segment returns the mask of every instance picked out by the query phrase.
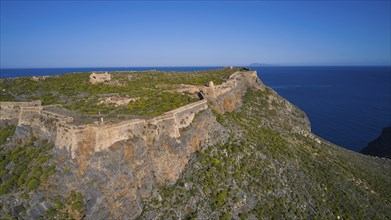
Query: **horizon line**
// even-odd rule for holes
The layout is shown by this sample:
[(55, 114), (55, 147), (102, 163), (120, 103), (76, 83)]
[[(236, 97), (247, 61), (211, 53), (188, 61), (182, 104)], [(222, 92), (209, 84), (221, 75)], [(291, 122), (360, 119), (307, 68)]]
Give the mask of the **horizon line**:
[(63, 69), (84, 68), (175, 68), (196, 67), (231, 67), (229, 66), (238, 67), (391, 67), (391, 64), (387, 65), (386, 64), (376, 65), (339, 65), (333, 64), (335, 65), (308, 65), (282, 64), (263, 64), (259, 65), (197, 65), (191, 66), (193, 65), (173, 66), (103, 66), (99, 67), (97, 66), (93, 66), (87, 67), (89, 66), (71, 67), (8, 67), (4, 68), (0, 67), (1, 70), (8, 69)]

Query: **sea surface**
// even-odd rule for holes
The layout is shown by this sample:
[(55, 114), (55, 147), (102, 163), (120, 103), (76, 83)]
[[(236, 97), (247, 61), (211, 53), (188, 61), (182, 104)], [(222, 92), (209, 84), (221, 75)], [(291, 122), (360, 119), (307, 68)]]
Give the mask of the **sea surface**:
[[(279, 94), (300, 108), (306, 113), (310, 120), (313, 132), (321, 137), (350, 150), (359, 151), (380, 135), (382, 128), (391, 125), (391, 67), (296, 67), (268, 66), (266, 67), (250, 67), (258, 72), (259, 77), (264, 83), (272, 88)], [(0, 78), (42, 75), (51, 75), (75, 72), (106, 71), (130, 71), (149, 70), (174, 71), (187, 71), (213, 69), (217, 69), (222, 67), (121, 67), (99, 68), (56, 68), (34, 69), (0, 69)]]
[(369, 143), (380, 135), (383, 128), (391, 125), (391, 67), (259, 67), (254, 67), (262, 81), (275, 90), (279, 94), (300, 108), (306, 113), (310, 120), (313, 133), (336, 144), (348, 149), (355, 151), (359, 151)]
[(171, 71), (188, 71), (203, 70), (216, 69), (223, 68), (220, 66), (208, 66), (206, 67), (97, 67), (75, 68), (41, 68), (19, 69), (0, 69), (0, 78), (10, 78), (14, 77), (33, 76), (39, 76), (54, 75), (68, 73), (78, 72), (107, 71), (144, 71), (148, 70)]

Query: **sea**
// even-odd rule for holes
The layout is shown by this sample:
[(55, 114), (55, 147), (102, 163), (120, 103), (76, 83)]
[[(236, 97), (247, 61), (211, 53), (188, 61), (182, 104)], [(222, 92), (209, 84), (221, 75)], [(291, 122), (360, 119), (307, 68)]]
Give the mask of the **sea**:
[[(313, 133), (333, 143), (353, 151), (359, 151), (380, 135), (383, 128), (391, 125), (391, 66), (372, 66), (364, 67), (340, 66), (334, 67), (326, 66), (258, 66), (249, 68), (257, 71), (259, 78), (279, 94), (304, 111), (310, 120)], [(133, 71), (148, 70), (171, 71), (190, 71), (222, 68), (218, 66), (209, 67), (143, 67), (73, 68), (9, 69), (0, 69), (0, 78), (51, 75), (75, 72), (106, 71)]]

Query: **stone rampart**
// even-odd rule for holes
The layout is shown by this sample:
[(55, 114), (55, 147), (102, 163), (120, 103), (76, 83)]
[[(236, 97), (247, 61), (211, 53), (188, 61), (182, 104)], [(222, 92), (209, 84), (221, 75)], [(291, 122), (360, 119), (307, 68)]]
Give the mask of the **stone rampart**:
[(133, 137), (142, 137), (146, 140), (153, 140), (149, 137), (155, 137), (161, 134), (165, 134), (172, 138), (177, 138), (181, 137), (180, 130), (189, 126), (194, 119), (197, 113), (208, 108), (208, 104), (207, 100), (210, 100), (210, 106), (220, 113), (231, 112), (240, 104), (242, 95), (244, 94), (249, 86), (262, 87), (255, 71), (236, 72), (224, 83), (216, 86), (211, 82), (208, 87), (204, 88), (206, 92), (206, 99), (193, 103), (184, 106), (165, 113), (163, 115), (149, 119), (136, 119), (115, 123), (80, 125), (79, 126), (70, 124), (73, 120), (73, 117), (66, 116), (46, 110), (42, 107), (40, 101), (26, 102), (0, 102), (1, 119), (10, 119), (19, 118), (18, 125), (30, 125), (33, 129), (33, 134), (39, 137), (47, 139), (54, 142), (57, 147), (66, 149), (71, 153), (72, 157), (76, 157), (78, 151), (85, 149), (95, 152), (99, 152), (108, 148), (117, 142), (126, 140)]
[[(7, 103), (0, 111), (6, 112), (5, 118), (19, 118), (19, 125), (28, 125), (35, 136), (48, 139), (53, 142), (57, 148), (65, 149), (62, 153), (68, 152), (75, 160), (64, 162), (68, 164), (77, 163), (77, 170), (84, 176), (75, 183), (74, 176), (66, 175), (61, 180), (66, 187), (82, 189), (87, 198), (94, 198), (87, 205), (86, 217), (99, 216), (97, 210), (109, 211), (115, 214), (108, 218), (128, 218), (133, 219), (142, 213), (142, 199), (151, 197), (153, 186), (167, 182), (173, 184), (179, 178), (191, 158), (192, 154), (205, 146), (219, 143), (228, 138), (228, 135), (217, 121), (209, 107), (222, 113), (231, 111), (240, 104), (242, 96), (249, 86), (262, 87), (255, 72), (241, 72), (233, 74), (223, 85), (215, 86), (212, 82), (205, 86), (198, 87), (196, 92), (205, 91), (205, 99), (184, 106), (150, 119), (138, 119), (128, 120), (117, 123), (99, 123), (83, 125), (72, 124), (73, 119), (68, 112), (52, 108), (33, 105), (26, 103)], [(115, 201), (116, 205), (94, 201), (98, 194), (105, 201)], [(84, 187), (94, 181), (94, 187)], [(122, 192), (120, 197), (116, 194), (111, 192)], [(68, 183), (75, 184), (68, 187)]]
[[(106, 149), (118, 141), (122, 141), (136, 136), (140, 137), (155, 136), (166, 132), (171, 137), (180, 137), (180, 133), (179, 129), (189, 126), (197, 113), (208, 108), (206, 99), (187, 105), (151, 119), (136, 119), (125, 121), (119, 123), (95, 124), (77, 126), (73, 126), (65, 123), (60, 123), (57, 127), (57, 136), (55, 142), (56, 147), (65, 148), (71, 153), (72, 157), (75, 157), (79, 148), (84, 147), (93, 150), (95, 153)], [(152, 125), (153, 129), (149, 129)]]
[(209, 87), (206, 94), (206, 98), (211, 101), (210, 103), (210, 107), (219, 113), (223, 114), (227, 112), (231, 112), (241, 105), (242, 96), (246, 93), (247, 89), (251, 87), (257, 89), (262, 89), (266, 86), (259, 80), (256, 71), (246, 71), (244, 72), (237, 72), (231, 75), (227, 81), (220, 85), (214, 86)]
[(28, 108), (32, 109), (36, 109), (38, 111), (42, 108), (40, 99), (35, 101), (27, 102), (0, 102), (0, 120), (17, 119), (19, 119), (21, 111), (23, 108), (28, 109)]

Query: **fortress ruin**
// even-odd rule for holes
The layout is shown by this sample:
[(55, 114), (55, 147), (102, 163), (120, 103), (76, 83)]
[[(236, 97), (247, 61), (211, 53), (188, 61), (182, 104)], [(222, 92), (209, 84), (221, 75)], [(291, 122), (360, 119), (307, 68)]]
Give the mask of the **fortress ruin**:
[(112, 80), (111, 79), (111, 74), (110, 74), (107, 72), (98, 74), (98, 73), (93, 72), (90, 76), (90, 81), (92, 84), (101, 83), (108, 81)]
[[(41, 101), (23, 102), (0, 102), (0, 120), (18, 119), (18, 125), (24, 125), (31, 126), (34, 135), (38, 137), (47, 139), (52, 142), (59, 148), (64, 148), (71, 154), (72, 158), (77, 157), (77, 152), (81, 149), (89, 149), (94, 152), (98, 152), (107, 149), (115, 143), (121, 141), (134, 137), (143, 137), (148, 139), (147, 135), (156, 137), (164, 133), (173, 138), (177, 138), (181, 136), (181, 129), (188, 127), (194, 119), (197, 113), (210, 108), (221, 114), (233, 111), (236, 106), (241, 102), (241, 97), (245, 94), (247, 88), (251, 86), (262, 89), (263, 88), (254, 70), (253, 71), (237, 72), (231, 75), (227, 81), (220, 85), (215, 86), (211, 81), (208, 86), (197, 87), (197, 89), (191, 91), (204, 91), (205, 95), (205, 99), (192, 103), (165, 113), (162, 115), (148, 119), (135, 119), (127, 120), (117, 123), (101, 123), (82, 125), (77, 125), (73, 124), (74, 118), (50, 111), (47, 107), (41, 105)], [(110, 80), (110, 74), (97, 74), (93, 73), (90, 77), (93, 83)]]

